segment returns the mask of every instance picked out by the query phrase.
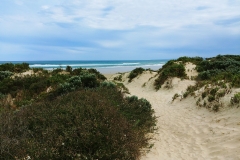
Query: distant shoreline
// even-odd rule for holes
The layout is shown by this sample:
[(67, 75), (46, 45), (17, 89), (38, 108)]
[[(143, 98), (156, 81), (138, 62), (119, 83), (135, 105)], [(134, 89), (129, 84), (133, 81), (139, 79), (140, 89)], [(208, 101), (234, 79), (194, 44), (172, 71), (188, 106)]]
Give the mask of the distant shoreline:
[(92, 68), (95, 69), (104, 74), (112, 74), (120, 72), (128, 72), (136, 68), (141, 67), (145, 69), (148, 69), (157, 70), (163, 66), (169, 60), (163, 59), (161, 60), (119, 60), (111, 61), (113, 60), (107, 61), (76, 61), (26, 61), (0, 61), (0, 65), (2, 63), (14, 63), (12, 64), (21, 63), (28, 63), (30, 68), (42, 68), (46, 70), (62, 69), (64, 70), (68, 66), (72, 67), (72, 69), (80, 68), (84, 68), (88, 69)]

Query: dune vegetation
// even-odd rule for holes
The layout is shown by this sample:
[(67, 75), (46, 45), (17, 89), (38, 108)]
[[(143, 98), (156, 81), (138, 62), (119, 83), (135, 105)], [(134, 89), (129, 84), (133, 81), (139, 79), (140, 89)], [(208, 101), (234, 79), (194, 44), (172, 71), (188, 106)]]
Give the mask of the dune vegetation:
[[(159, 69), (157, 77), (154, 83), (155, 89), (158, 90), (165, 82), (170, 83), (166, 80), (176, 77), (183, 79), (195, 80), (196, 84), (192, 86), (188, 86), (185, 92), (181, 95), (177, 94), (173, 95), (173, 102), (177, 97), (185, 98), (190, 95), (195, 97), (197, 106), (201, 107), (205, 107), (211, 110), (215, 111), (219, 111), (220, 108), (223, 107), (223, 104), (220, 99), (221, 99), (227, 94), (231, 92), (233, 87), (238, 88), (240, 87), (240, 56), (236, 55), (217, 55), (219, 56), (204, 59), (200, 57), (181, 57), (175, 60), (168, 61), (161, 69)], [(196, 67), (193, 69), (199, 74), (194, 77), (186, 77), (186, 70), (184, 66), (189, 63), (193, 63)], [(235, 103), (238, 95), (237, 93), (231, 100), (231, 104), (239, 106), (239, 103)]]
[(156, 118), (149, 102), (145, 99), (139, 99), (135, 96), (126, 98), (119, 87), (112, 82), (108, 82), (104, 76), (95, 69), (73, 69), (69, 66), (64, 70), (60, 69), (56, 69), (50, 72), (39, 68), (33, 69), (33, 74), (25, 74), (30, 68), (26, 63), (17, 65), (11, 64), (6, 64), (0, 65), (0, 146), (0, 159), (102, 159), (137, 159), (143, 151), (148, 149), (150, 137), (145, 136), (149, 133), (154, 132), (155, 128)]

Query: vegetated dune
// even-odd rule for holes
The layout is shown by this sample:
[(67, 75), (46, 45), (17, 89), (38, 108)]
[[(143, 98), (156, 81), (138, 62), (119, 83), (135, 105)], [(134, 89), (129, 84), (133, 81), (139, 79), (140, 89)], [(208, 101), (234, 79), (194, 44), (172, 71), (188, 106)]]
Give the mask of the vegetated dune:
[[(197, 82), (193, 80), (182, 80), (178, 78), (173, 78), (171, 82), (171, 88), (165, 89), (166, 81), (162, 88), (157, 91), (155, 90), (153, 85), (157, 72), (145, 71), (143, 74), (133, 79), (130, 84), (127, 77), (129, 73), (122, 74), (122, 83), (128, 88), (131, 95), (136, 95), (140, 98), (142, 97), (147, 99), (152, 105), (158, 119), (157, 125), (158, 129), (157, 134), (154, 134), (152, 142), (154, 145), (147, 154), (142, 156), (141, 160), (154, 160), (161, 159), (165, 160), (172, 159), (185, 159), (183, 160), (201, 159), (206, 160), (206, 159), (239, 160), (240, 156), (240, 108), (230, 105), (230, 100), (236, 92), (240, 92), (240, 88), (233, 88), (231, 93), (227, 94), (222, 98), (223, 104), (218, 112), (210, 111), (203, 107), (198, 107), (196, 104), (196, 99), (192, 96), (182, 99), (178, 98), (172, 101), (174, 94), (182, 95), (189, 85), (193, 85)], [(194, 69), (195, 65), (188, 63), (186, 65), (186, 72), (188, 77), (195, 76), (198, 74)], [(118, 75), (114, 75), (108, 79), (112, 79)]]

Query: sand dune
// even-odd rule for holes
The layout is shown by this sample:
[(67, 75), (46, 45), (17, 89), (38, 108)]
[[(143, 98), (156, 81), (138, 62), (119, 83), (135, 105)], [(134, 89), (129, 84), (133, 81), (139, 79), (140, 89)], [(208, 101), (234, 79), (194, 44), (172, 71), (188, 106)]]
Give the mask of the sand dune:
[[(211, 112), (204, 108), (200, 108), (196, 106), (196, 101), (192, 96), (182, 100), (177, 99), (172, 103), (172, 98), (175, 93), (181, 94), (189, 85), (194, 85), (196, 81), (188, 80), (181, 80), (178, 78), (173, 78), (172, 83), (173, 87), (169, 89), (163, 88), (157, 91), (154, 89), (153, 85), (155, 78), (156, 72), (152, 72), (146, 71), (140, 76), (136, 78), (129, 84), (127, 77), (128, 73), (123, 74), (123, 82), (132, 95), (136, 95), (140, 98), (143, 97), (150, 101), (158, 119), (157, 125), (158, 129), (158, 133), (153, 136), (154, 140), (153, 141), (154, 145), (150, 152), (142, 156), (141, 160), (180, 160), (178, 159), (189, 160), (198, 159), (202, 160), (211, 159), (234, 160), (240, 160), (240, 108), (225, 106), (218, 112)], [(196, 72), (193, 70), (194, 66), (188, 64), (189, 71), (187, 71), (188, 76), (196, 76)], [(230, 103), (230, 98), (235, 93), (240, 91), (240, 89), (233, 89), (233, 92), (225, 97)], [(110, 76), (107, 78), (111, 79), (115, 76)]]

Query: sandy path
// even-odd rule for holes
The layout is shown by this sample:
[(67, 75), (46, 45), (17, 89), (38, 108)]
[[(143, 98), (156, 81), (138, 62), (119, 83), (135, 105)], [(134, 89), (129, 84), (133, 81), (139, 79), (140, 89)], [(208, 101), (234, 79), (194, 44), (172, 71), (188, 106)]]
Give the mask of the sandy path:
[[(173, 81), (173, 88), (168, 90), (166, 89), (161, 89), (156, 92), (152, 85), (155, 78), (149, 79), (154, 76), (154, 73), (151, 74), (148, 72), (135, 79), (130, 84), (125, 79), (124, 83), (132, 95), (136, 95), (140, 98), (143, 97), (150, 101), (158, 119), (157, 125), (158, 127), (158, 134), (154, 134), (154, 145), (150, 152), (141, 158), (143, 160), (170, 160), (168, 159), (176, 160), (180, 159), (187, 160), (199, 159), (201, 160), (212, 159), (235, 160), (240, 160), (240, 108), (230, 108), (228, 107), (217, 113), (210, 112), (204, 108), (198, 108), (196, 107), (194, 98), (190, 97), (181, 101), (178, 99), (172, 103), (172, 98), (175, 93), (180, 93), (187, 88), (187, 86), (195, 83), (194, 81), (186, 80), (181, 81), (180, 79), (175, 78)], [(141, 86), (145, 83), (145, 87)]]

